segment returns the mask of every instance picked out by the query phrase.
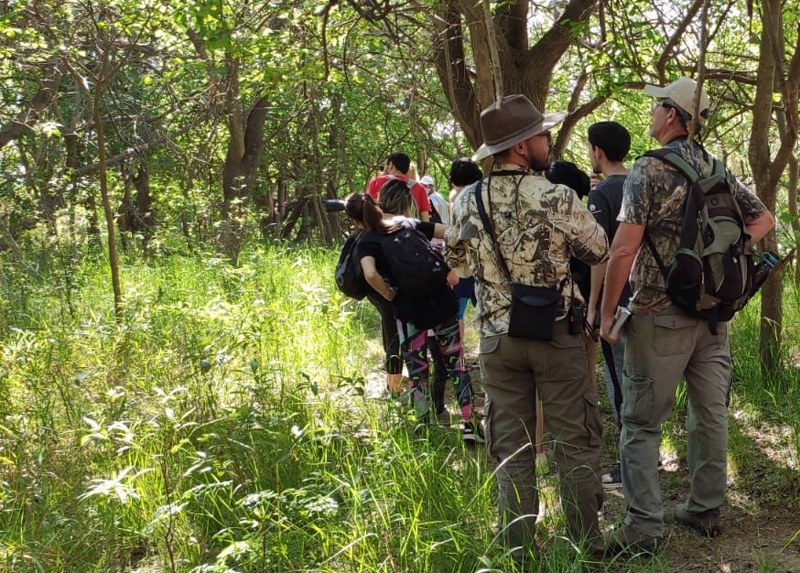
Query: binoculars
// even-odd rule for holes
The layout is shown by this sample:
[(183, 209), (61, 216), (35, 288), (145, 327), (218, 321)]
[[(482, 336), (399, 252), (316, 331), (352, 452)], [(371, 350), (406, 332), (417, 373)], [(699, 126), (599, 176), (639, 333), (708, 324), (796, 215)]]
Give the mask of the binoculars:
[(345, 209), (345, 201), (341, 199), (324, 199), (323, 204), (326, 212), (329, 213), (344, 211)]

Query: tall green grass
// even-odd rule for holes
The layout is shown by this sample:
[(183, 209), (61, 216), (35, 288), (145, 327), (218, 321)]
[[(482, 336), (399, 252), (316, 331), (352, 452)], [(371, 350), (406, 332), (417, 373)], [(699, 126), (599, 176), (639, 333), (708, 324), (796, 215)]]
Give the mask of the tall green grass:
[[(122, 321), (114, 321), (107, 268), (103, 263), (77, 265), (66, 273), (65, 267), (4, 265), (0, 285), (0, 473), (0, 571), (86, 573), (136, 570), (203, 573), (304, 571), (326, 573), (516, 571), (495, 540), (495, 486), (484, 451), (468, 451), (454, 430), (417, 427), (395, 404), (364, 397), (365, 380), (379, 365), (365, 359), (365, 341), (379, 337), (373, 308), (344, 299), (332, 286), (333, 252), (315, 249), (263, 248), (244, 253), (237, 268), (211, 256), (167, 256), (147, 261), (127, 260), (121, 267), (125, 305)], [(586, 565), (579, 552), (559, 541), (560, 519), (545, 520), (553, 535), (534, 571), (578, 571)], [(779, 401), (764, 399), (755, 381), (738, 386), (736, 404), (769, 409), (768, 420), (789, 423), (785, 407), (771, 408)], [(736, 330), (736, 353), (752, 347), (752, 331)], [(637, 570), (663, 570), (663, 560), (635, 565)], [(743, 377), (746, 361), (737, 360), (737, 379)]]
[(160, 571), (472, 571), (491, 545), (494, 508), (486, 461), (467, 452), (455, 431), (416, 428), (392, 404), (364, 399), (365, 377), (378, 366), (364, 361), (365, 339), (375, 337), (376, 323), (371, 307), (344, 299), (331, 285), (333, 254), (321, 250), (261, 249), (246, 253), (236, 269), (216, 258), (166, 257), (148, 262), (130, 261), (122, 266), (125, 306), (122, 322), (114, 321), (105, 264), (88, 264), (72, 270), (75, 287), (69, 294), (72, 311), (66, 309), (61, 279), (40, 267), (36, 273), (5, 273), (0, 388), (0, 569), (10, 571), (113, 572), (149, 563)]

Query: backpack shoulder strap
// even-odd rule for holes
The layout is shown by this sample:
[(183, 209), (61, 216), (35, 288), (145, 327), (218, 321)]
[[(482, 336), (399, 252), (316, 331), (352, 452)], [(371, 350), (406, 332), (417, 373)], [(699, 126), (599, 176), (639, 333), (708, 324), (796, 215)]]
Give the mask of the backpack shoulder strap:
[(704, 195), (712, 188), (725, 179), (725, 167), (722, 161), (718, 158), (714, 158), (712, 165), (712, 171), (710, 175), (704, 176), (700, 173), (678, 153), (668, 148), (662, 148), (646, 152), (643, 156), (656, 158), (676, 168), (692, 182), (698, 184)]
[(699, 172), (679, 154), (672, 150), (667, 148), (659, 148), (661, 149), (651, 150), (644, 154), (645, 157), (653, 157), (665, 162), (679, 170), (682, 173), (693, 183), (703, 179)]
[[(674, 167), (680, 172), (693, 184), (703, 179), (700, 173), (679, 154), (667, 147), (646, 152), (643, 156), (656, 158)], [(649, 234), (645, 230), (644, 239), (660, 270), (665, 281), (668, 281), (669, 271), (660, 256)], [(699, 208), (691, 188), (684, 202), (684, 219), (690, 216), (690, 213), (696, 213)], [(684, 225), (681, 231), (681, 237), (680, 246), (692, 245), (697, 235), (696, 229)]]

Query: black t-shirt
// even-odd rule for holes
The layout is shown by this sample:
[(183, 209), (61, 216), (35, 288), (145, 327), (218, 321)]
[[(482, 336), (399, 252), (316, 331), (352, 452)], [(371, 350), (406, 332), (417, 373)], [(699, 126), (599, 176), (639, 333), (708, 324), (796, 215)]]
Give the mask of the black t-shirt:
[[(410, 323), (421, 329), (431, 328), (448, 320), (457, 314), (457, 301), (451, 288), (445, 283), (441, 289), (432, 295), (424, 297), (414, 297), (398, 292), (392, 304), (396, 317), (402, 321)], [(382, 248), (382, 241), (385, 234), (375, 231), (369, 231), (364, 233), (356, 251), (356, 256), (359, 260), (367, 255), (374, 258), (376, 262), (376, 268), (381, 275), (390, 285), (395, 283), (392, 276)], [(429, 239), (433, 238), (435, 223), (414, 220), (416, 229)]]
[[(617, 219), (621, 209), (624, 183), (626, 178), (625, 174), (615, 174), (609, 176), (590, 191), (588, 198), (588, 207), (597, 221), (604, 228), (610, 247), (619, 226)], [(627, 306), (632, 293), (630, 283), (626, 283), (619, 300), (619, 306)]]

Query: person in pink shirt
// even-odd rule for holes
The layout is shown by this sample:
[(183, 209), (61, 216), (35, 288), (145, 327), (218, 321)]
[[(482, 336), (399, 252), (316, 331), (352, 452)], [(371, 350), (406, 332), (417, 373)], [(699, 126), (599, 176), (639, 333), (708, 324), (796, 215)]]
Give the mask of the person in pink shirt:
[(418, 182), (412, 181), (408, 178), (408, 173), (411, 163), (409, 156), (401, 152), (395, 152), (388, 156), (384, 164), (383, 173), (371, 179), (367, 185), (366, 192), (377, 204), (378, 200), (378, 195), (382, 187), (389, 181), (394, 178), (409, 183), (411, 193), (418, 211), (420, 220), (428, 222), (430, 218), (430, 204), (425, 187)]

